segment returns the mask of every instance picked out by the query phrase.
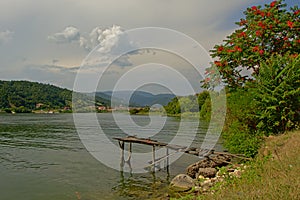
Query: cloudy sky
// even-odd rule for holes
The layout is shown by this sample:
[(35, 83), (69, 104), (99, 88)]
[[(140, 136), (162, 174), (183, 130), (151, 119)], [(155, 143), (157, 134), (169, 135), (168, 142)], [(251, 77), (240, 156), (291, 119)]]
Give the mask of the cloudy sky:
[[(191, 0), (185, 1), (177, 0), (78, 0), (1, 0), (0, 4), (0, 79), (8, 80), (17, 79), (45, 82), (68, 88), (73, 88), (75, 78), (79, 68), (90, 51), (99, 44), (98, 52), (102, 53), (98, 63), (99, 68), (112, 61), (110, 56), (105, 54), (111, 54), (115, 46), (132, 45), (131, 41), (125, 41), (126, 37), (119, 39), (125, 32), (134, 28), (149, 27), (161, 27), (175, 30), (185, 34), (194, 39), (207, 50), (211, 49), (214, 45), (221, 42), (224, 37), (232, 32), (236, 27), (234, 23), (243, 17), (243, 11), (248, 7), (254, 5), (262, 5), (271, 1), (259, 0), (249, 0), (245, 1), (239, 0)], [(119, 66), (119, 70), (123, 70), (128, 66), (134, 66), (154, 61), (168, 65), (181, 66), (189, 65), (161, 52), (145, 52), (131, 53), (115, 61), (115, 65)], [(287, 0), (286, 3), (291, 6), (297, 4), (297, 0)], [(192, 77), (196, 83), (199, 79)], [(141, 77), (148, 73), (140, 73)], [(178, 43), (174, 45), (183, 45)], [(159, 33), (156, 37), (160, 37)]]

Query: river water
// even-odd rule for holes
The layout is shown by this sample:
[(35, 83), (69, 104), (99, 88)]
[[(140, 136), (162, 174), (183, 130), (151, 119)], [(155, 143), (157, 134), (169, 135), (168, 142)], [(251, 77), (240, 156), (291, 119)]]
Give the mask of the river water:
[[(0, 200), (51, 200), (55, 199), (60, 200), (74, 200), (137, 199), (153, 199), (164, 196), (168, 191), (167, 187), (171, 179), (178, 173), (184, 173), (186, 167), (190, 164), (198, 160), (197, 156), (185, 155), (170, 165), (169, 170), (163, 169), (154, 173), (131, 174), (112, 169), (106, 166), (94, 158), (85, 148), (80, 140), (75, 127), (72, 114), (0, 114)], [(99, 122), (107, 135), (123, 136), (122, 132), (115, 123), (112, 122), (112, 114), (96, 114)], [(180, 119), (168, 117), (167, 122), (160, 134), (153, 136), (158, 140), (169, 140), (168, 138), (173, 137), (180, 124)], [(187, 128), (186, 134), (187, 140), (192, 139), (194, 145), (198, 145), (203, 141), (207, 126), (204, 122), (200, 122), (199, 127), (195, 141), (194, 136), (190, 136)], [(149, 123), (149, 116), (131, 116), (136, 123), (141, 125)], [(143, 151), (145, 147), (135, 148), (139, 151)], [(220, 149), (221, 145), (218, 142), (215, 148)], [(187, 127), (193, 122), (192, 118), (188, 123)], [(83, 122), (89, 119), (82, 117)], [(116, 158), (109, 158), (119, 160), (120, 156)], [(91, 133), (94, 128), (90, 128)], [(110, 156), (108, 151), (107, 156)]]

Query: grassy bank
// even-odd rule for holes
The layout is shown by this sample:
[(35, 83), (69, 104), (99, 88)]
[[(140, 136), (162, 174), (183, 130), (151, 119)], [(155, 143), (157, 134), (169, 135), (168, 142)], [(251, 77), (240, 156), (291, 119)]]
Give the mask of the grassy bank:
[(278, 136), (267, 137), (256, 158), (248, 164), (248, 166), (243, 174), (241, 178), (237, 178), (229, 179), (215, 189), (214, 194), (209, 193), (204, 195), (195, 197), (191, 195), (190, 196), (182, 197), (181, 199), (238, 199), (264, 199), (273, 200), (284, 199), (288, 200), (293, 199), (300, 199), (300, 181), (299, 177), (300, 161), (300, 131), (291, 132)]

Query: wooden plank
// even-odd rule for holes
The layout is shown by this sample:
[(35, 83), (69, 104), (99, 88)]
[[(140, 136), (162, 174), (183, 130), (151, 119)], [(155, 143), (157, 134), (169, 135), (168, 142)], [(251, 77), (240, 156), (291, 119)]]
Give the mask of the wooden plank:
[(129, 137), (122, 138), (116, 137), (112, 139), (115, 139), (119, 141), (132, 143), (136, 143), (148, 145), (157, 146), (164, 146), (168, 145), (167, 143), (159, 142), (158, 141), (146, 138), (139, 138), (132, 136), (127, 136)]

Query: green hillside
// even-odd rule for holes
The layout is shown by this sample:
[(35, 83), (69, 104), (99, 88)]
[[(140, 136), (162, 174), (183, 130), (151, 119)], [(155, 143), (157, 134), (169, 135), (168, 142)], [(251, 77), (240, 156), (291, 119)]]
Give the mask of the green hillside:
[[(31, 112), (35, 110), (49, 110), (70, 111), (72, 103), (72, 91), (67, 89), (60, 88), (49, 84), (44, 84), (35, 82), (23, 81), (0, 81), (0, 110), (8, 112)], [(96, 101), (98, 105), (102, 104), (106, 105), (108, 103), (104, 100), (98, 98)], [(83, 94), (79, 96), (82, 96), (81, 100), (86, 101), (91, 101), (92, 99)]]

